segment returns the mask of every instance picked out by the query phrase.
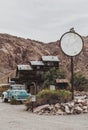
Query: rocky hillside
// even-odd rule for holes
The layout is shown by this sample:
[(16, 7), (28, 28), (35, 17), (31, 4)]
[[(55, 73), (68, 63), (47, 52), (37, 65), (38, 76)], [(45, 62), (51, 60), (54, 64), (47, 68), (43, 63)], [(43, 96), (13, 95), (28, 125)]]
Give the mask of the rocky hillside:
[[(70, 58), (69, 58), (63, 54), (60, 48), (59, 41), (54, 42), (45, 44), (41, 42), (29, 39), (26, 39), (10, 35), (6, 34), (0, 34), (0, 77), (1, 77), (5, 75), (11, 71), (15, 69), (17, 64), (26, 64), (31, 60), (38, 60), (40, 59), (42, 55), (58, 55), (58, 56), (60, 60), (60, 66), (66, 68), (67, 72), (69, 72), (70, 68)], [(88, 77), (88, 37), (83, 37), (84, 41), (84, 47), (82, 52), (79, 56), (75, 57), (74, 58), (75, 67), (74, 67), (76, 72), (80, 71)], [(69, 73), (67, 73), (68, 74), (69, 76)]]

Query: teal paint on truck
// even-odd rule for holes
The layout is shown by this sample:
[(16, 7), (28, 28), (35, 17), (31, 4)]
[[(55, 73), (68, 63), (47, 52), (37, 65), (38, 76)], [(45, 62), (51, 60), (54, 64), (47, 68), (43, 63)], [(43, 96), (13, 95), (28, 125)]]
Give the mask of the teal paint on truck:
[(24, 101), (28, 99), (28, 98), (32, 95), (26, 92), (28, 91), (24, 90), (8, 90), (7, 93), (8, 97), (8, 101), (12, 101), (10, 100), (14, 99), (18, 101)]

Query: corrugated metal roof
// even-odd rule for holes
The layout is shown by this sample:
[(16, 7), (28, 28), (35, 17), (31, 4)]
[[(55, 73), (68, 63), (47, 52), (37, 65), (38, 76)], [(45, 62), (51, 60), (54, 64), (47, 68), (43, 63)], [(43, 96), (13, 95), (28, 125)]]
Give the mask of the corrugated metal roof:
[(56, 79), (56, 83), (68, 83), (70, 82), (66, 79)]
[(17, 64), (18, 70), (32, 70), (32, 69), (30, 65), (18, 65)]
[(10, 84), (8, 83), (6, 84), (0, 84), (0, 87), (4, 86), (8, 86)]
[(43, 66), (45, 64), (41, 61), (30, 61), (31, 65), (38, 65)]
[(58, 61), (59, 63), (59, 60), (57, 56), (42, 56), (42, 60), (45, 61)]

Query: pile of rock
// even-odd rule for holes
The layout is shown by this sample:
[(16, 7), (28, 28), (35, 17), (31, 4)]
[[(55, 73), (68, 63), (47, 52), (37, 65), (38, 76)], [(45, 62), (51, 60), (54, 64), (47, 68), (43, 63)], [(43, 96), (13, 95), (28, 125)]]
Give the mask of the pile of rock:
[(42, 114), (47, 115), (62, 115), (71, 114), (75, 114), (88, 113), (88, 99), (74, 99), (76, 100), (66, 103), (60, 103), (62, 104), (58, 103), (53, 105), (50, 105), (48, 104), (37, 107), (34, 109), (34, 113), (36, 113), (42, 115)]
[(80, 96), (88, 98), (88, 92), (83, 91), (79, 92), (81, 91), (75, 91), (74, 93), (75, 97), (78, 96)]

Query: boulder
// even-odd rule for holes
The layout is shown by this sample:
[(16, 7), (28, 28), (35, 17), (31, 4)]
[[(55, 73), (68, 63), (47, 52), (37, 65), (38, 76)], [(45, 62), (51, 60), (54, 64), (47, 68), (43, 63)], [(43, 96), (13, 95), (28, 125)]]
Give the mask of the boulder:
[(66, 104), (65, 108), (65, 112), (68, 114), (71, 114), (71, 112), (68, 106)]
[(65, 111), (64, 113), (61, 109), (57, 109), (59, 110), (56, 112), (56, 115), (64, 115)]
[(61, 107), (59, 103), (57, 103), (56, 102), (55, 107), (57, 110)]
[(83, 109), (78, 106), (77, 105), (74, 109), (74, 114), (79, 114), (83, 112)]
[(34, 109), (34, 113), (37, 113), (44, 109), (48, 108), (50, 105), (48, 104), (40, 106), (39, 106)]
[(66, 103), (70, 109), (75, 106), (73, 105), (75, 104), (73, 100), (72, 102), (70, 102)]

